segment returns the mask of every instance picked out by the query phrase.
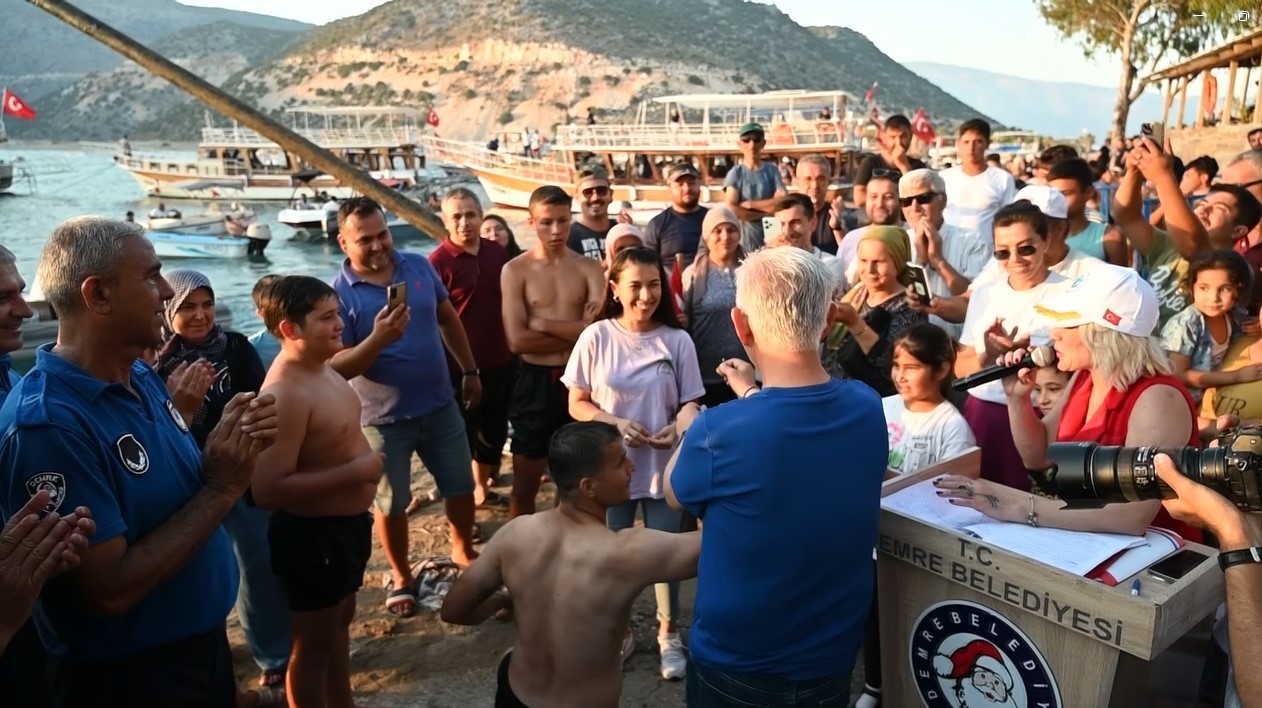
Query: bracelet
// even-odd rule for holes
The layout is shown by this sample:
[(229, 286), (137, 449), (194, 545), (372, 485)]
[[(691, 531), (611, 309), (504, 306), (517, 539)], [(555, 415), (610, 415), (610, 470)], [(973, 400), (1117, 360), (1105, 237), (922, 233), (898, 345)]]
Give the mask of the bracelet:
[(1253, 563), (1262, 563), (1262, 547), (1254, 547), (1223, 552), (1218, 555), (1218, 561), (1220, 568), (1224, 571), (1230, 567), (1237, 565)]
[(755, 384), (750, 386), (741, 394), (739, 398), (743, 399), (748, 397), (752, 392), (756, 392), (760, 390), (758, 385)]
[(1035, 509), (1036, 499), (1032, 493), (1029, 497), (1030, 507), (1026, 521), (1031, 527), (1038, 527), (1038, 516)]
[(475, 368), (471, 370), (463, 372), (463, 377), (476, 377), (480, 376), (480, 370)]

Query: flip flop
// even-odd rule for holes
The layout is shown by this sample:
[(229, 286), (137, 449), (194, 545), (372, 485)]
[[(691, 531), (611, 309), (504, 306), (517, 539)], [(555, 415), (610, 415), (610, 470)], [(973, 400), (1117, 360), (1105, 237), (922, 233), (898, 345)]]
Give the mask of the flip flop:
[(479, 508), (487, 509), (488, 508), (507, 508), (511, 505), (509, 498), (492, 490), (488, 490), (485, 499)]
[(388, 612), (400, 618), (410, 618), (416, 615), (419, 605), (419, 592), (415, 584), (409, 587), (395, 589), (391, 583), (386, 589), (388, 594), (384, 606)]

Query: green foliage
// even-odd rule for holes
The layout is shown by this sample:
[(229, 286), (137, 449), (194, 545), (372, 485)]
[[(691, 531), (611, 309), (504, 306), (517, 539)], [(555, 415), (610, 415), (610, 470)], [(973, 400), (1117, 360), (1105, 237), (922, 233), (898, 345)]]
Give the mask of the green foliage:
[(462, 59), (456, 66), (454, 70), (460, 72), (466, 71), (469, 67), (469, 62)]
[(641, 66), (636, 70), (647, 76), (653, 74), (653, 68), (649, 66)]
[(704, 85), (704, 81), (701, 77), (694, 75), (688, 75), (687, 78), (687, 83), (695, 85), (700, 86)]
[(614, 75), (607, 74), (602, 77), (605, 82), (610, 86), (618, 86), (621, 80), (621, 77)]
[(580, 86), (587, 87), (591, 85), (592, 81), (590, 77), (586, 76), (580, 76), (578, 79), (578, 85)]
[(465, 100), (472, 100), (477, 97), (477, 93), (474, 89), (470, 88), (463, 91), (462, 95)]
[(499, 124), (504, 125), (511, 123), (514, 119), (512, 112), (506, 110), (499, 116), (498, 120)]
[(563, 64), (560, 62), (553, 62), (551, 66), (553, 71), (559, 71), (563, 69)]
[(557, 110), (564, 111), (568, 109), (569, 105), (565, 103), (557, 101), (559, 102), (553, 102), (552, 107)]

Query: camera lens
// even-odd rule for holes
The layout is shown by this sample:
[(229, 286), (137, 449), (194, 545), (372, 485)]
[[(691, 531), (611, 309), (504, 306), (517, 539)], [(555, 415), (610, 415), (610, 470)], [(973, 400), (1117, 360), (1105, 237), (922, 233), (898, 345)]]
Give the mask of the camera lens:
[(1056, 443), (1049, 446), (1048, 455), (1054, 466), (1047, 470), (1031, 472), (1032, 481), (1041, 492), (1060, 498), (1074, 508), (1094, 508), (1108, 504), (1174, 498), (1174, 492), (1156, 476), (1155, 456), (1163, 452), (1170, 457), (1178, 470), (1191, 480), (1219, 489), (1230, 486), (1231, 478), (1227, 469), (1227, 451), (1221, 448), (1202, 450), (1190, 447), (1174, 449), (1143, 447), (1100, 446), (1095, 443)]

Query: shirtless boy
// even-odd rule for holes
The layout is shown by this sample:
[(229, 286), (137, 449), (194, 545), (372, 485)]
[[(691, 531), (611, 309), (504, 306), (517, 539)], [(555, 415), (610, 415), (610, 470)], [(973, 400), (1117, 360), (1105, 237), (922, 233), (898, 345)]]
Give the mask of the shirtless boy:
[(501, 586), (512, 594), (517, 630), (515, 646), (500, 663), (495, 708), (617, 708), (622, 684), (621, 646), (633, 602), (647, 585), (696, 577), (701, 532), (677, 534), (636, 527), (615, 532), (606, 527), (606, 510), (629, 500), (632, 469), (617, 428), (606, 423), (586, 422), (565, 425), (552, 437), (549, 454), (550, 474), (558, 488), (559, 504), (555, 509), (512, 520), (494, 535), (479, 558), (463, 573), (450, 590), (440, 612), (444, 622), (476, 625), (510, 603)]
[(594, 319), (605, 299), (605, 279), (601, 262), (578, 255), (566, 246), (571, 224), (572, 198), (560, 187), (548, 186), (534, 190), (529, 203), (529, 225), (536, 230), (537, 243), (529, 250), (506, 264), (501, 277), (505, 333), (511, 350), (522, 358), (508, 415), (513, 429), (512, 443), (514, 479), (510, 509), (512, 517), (535, 512), (535, 500), (547, 463), (548, 444), (552, 433), (571, 420), (568, 414), (568, 392), (560, 380), (574, 344), (582, 330)]
[(353, 708), (349, 674), (349, 625), (355, 613), (355, 600), (371, 551), (372, 518), (369, 512), (383, 468), (382, 456), (372, 451), (360, 428), (360, 400), (344, 378), (332, 369), (328, 360), (342, 348), (342, 326), (336, 292), (326, 283), (309, 276), (283, 276), (269, 286), (259, 301), (266, 328), (281, 341), (281, 350), (264, 380), (263, 391), (275, 395), (279, 421), (276, 442), (259, 457), (252, 490), (257, 505), (276, 510), (270, 519), (269, 540), (273, 568), (285, 592), (291, 610), (293, 641), (286, 682), (290, 708)]

